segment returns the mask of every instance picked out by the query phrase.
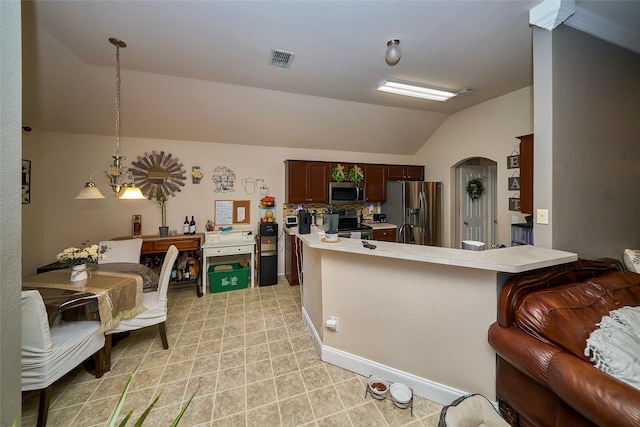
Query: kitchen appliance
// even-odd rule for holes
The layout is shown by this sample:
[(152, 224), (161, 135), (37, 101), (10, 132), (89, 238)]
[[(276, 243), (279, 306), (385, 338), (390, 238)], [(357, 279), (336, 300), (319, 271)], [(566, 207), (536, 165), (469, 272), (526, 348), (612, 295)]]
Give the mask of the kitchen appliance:
[(298, 222), (298, 234), (309, 234), (311, 226), (311, 214), (307, 211), (302, 209), (297, 212)]
[(260, 223), (258, 230), (258, 247), (259, 257), (258, 268), (259, 286), (273, 285), (277, 283), (277, 247), (278, 227), (278, 223)]
[(288, 228), (298, 226), (298, 217), (296, 216), (286, 216), (285, 221), (285, 226)]
[(381, 223), (385, 223), (387, 222), (385, 214), (373, 214), (373, 221)]
[(352, 203), (365, 202), (365, 189), (354, 182), (329, 182), (329, 197), (328, 204)]
[(361, 223), (359, 220), (358, 215), (356, 210), (338, 210), (338, 237), (343, 238), (359, 238), (365, 240), (369, 240), (373, 239), (373, 231), (372, 227)]
[(443, 246), (442, 213), (442, 182), (404, 181), (387, 181), (387, 201), (381, 205), (381, 210), (384, 214), (388, 222), (397, 225), (397, 242), (423, 245), (438, 246)]
[(334, 210), (330, 208), (331, 209), (326, 210), (323, 217), (324, 225), (324, 229), (326, 236), (327, 240), (333, 241), (338, 239), (338, 235), (339, 215), (338, 211)]

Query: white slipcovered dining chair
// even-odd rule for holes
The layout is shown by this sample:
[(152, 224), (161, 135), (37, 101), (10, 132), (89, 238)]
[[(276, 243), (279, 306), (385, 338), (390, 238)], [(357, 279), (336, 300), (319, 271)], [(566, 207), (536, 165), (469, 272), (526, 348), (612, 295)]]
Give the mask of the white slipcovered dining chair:
[(162, 265), (157, 291), (143, 294), (142, 304), (147, 310), (129, 319), (122, 319), (116, 327), (105, 332), (106, 336), (105, 353), (105, 368), (109, 371), (111, 364), (110, 357), (112, 342), (112, 334), (117, 333), (131, 331), (151, 326), (158, 325), (160, 335), (164, 349), (169, 349), (166, 331), (167, 307), (167, 294), (171, 271), (173, 265), (179, 252), (175, 245), (171, 245), (168, 249)]
[(100, 321), (74, 321), (50, 327), (46, 310), (43, 300), (39, 292), (35, 290), (22, 291), (21, 303), (22, 313), (22, 338), (21, 355), (22, 391), (40, 390), (39, 407), (37, 426), (46, 426), (50, 396), (50, 386), (56, 381), (79, 365), (88, 358), (96, 354), (96, 368), (97, 376), (102, 376), (105, 338), (100, 329)]
[(106, 253), (105, 259), (98, 261), (98, 264), (103, 264), (120, 262), (133, 263), (139, 263), (143, 241), (140, 237), (134, 239), (116, 240), (100, 241), (99, 246), (107, 245), (110, 249)]

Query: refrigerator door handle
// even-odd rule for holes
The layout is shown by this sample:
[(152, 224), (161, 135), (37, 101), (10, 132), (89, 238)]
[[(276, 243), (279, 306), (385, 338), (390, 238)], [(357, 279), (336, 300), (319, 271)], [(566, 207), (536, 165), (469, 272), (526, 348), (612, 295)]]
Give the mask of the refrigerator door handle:
[(419, 217), (420, 225), (420, 231), (421, 237), (420, 235), (421, 244), (426, 244), (425, 239), (425, 228), (428, 224), (426, 222), (427, 217), (425, 212), (427, 207), (425, 194), (422, 190), (419, 195), (420, 211)]

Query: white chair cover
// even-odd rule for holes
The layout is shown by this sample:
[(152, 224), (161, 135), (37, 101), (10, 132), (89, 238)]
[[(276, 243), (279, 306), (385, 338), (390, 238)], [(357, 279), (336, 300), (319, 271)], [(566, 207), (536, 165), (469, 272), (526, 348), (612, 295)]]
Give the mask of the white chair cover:
[(109, 330), (105, 334), (110, 334), (135, 330), (165, 322), (167, 317), (167, 293), (171, 270), (179, 252), (175, 245), (171, 245), (167, 251), (160, 274), (158, 286), (158, 290), (154, 292), (143, 293), (143, 297), (142, 304), (147, 310), (130, 319), (122, 319), (115, 328)]
[(135, 263), (139, 263), (143, 241), (141, 238), (134, 239), (99, 241), (100, 246), (106, 245), (110, 248), (106, 255), (106, 259), (98, 261), (98, 264), (103, 264), (120, 262)]
[(22, 391), (43, 389), (47, 387), (90, 357), (104, 346), (105, 340), (104, 335), (99, 332), (101, 322), (93, 321), (77, 321), (49, 327), (47, 313), (41, 296), (38, 291), (22, 291)]

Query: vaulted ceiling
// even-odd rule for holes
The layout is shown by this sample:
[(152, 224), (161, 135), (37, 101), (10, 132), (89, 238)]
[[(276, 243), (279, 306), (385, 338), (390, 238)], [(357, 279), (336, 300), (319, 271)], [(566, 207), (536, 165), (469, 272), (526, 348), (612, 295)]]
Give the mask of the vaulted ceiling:
[[(499, 1), (46, 1), (23, 2), (24, 125), (49, 131), (110, 135), (114, 134), (115, 47), (108, 42), (109, 37), (121, 38), (128, 46), (121, 50), (121, 137), (139, 137), (272, 146), (333, 149), (352, 151), (401, 154), (414, 154), (429, 138), (448, 115), (532, 84), (532, 35), (528, 12), (542, 0)], [(390, 78), (451, 89), (473, 88), (473, 93), (442, 103), (376, 92), (378, 82)], [(384, 60), (387, 40), (399, 38), (402, 56), (398, 64), (390, 67)], [(269, 63), (272, 48), (295, 53), (290, 68), (275, 67)], [(612, 2), (627, 4), (622, 11), (623, 24), (632, 26), (640, 20), (638, 2)], [(583, 2), (596, 13), (612, 13), (611, 2)]]

